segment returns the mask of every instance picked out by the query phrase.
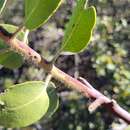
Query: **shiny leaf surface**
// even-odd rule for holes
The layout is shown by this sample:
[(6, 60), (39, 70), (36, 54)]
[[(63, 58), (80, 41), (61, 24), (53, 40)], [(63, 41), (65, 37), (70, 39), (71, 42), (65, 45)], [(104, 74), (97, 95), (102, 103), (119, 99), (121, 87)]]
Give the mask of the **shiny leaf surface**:
[(4, 93), (1, 93), (0, 98), (0, 125), (4, 126), (5, 127), (12, 127), (10, 128), (23, 127), (29, 125), (35, 122), (45, 115), (48, 109), (49, 105), (49, 98), (47, 94), (46, 89), (44, 86), (44, 82), (40, 81), (31, 81), (24, 83), (15, 85), (6, 90)]
[(62, 0), (25, 0), (25, 24), (26, 28), (27, 28), (31, 30), (36, 28), (42, 25), (43, 24), (50, 18), (60, 5)]
[(73, 13), (72, 17), (70, 18), (70, 22), (68, 24), (66, 29), (65, 34), (63, 41), (62, 47), (64, 52), (68, 52), (75, 53), (81, 52), (86, 49), (87, 46), (90, 40), (92, 34), (93, 28), (95, 24), (96, 18), (96, 12), (94, 7), (85, 7), (86, 0), (79, 0), (77, 3), (77, 5), (74, 10)]

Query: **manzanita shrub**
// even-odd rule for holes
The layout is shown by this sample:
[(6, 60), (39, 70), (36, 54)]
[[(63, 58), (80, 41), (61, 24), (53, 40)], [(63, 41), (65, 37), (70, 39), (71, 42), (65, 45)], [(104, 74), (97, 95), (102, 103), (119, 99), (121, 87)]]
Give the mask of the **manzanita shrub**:
[[(57, 109), (59, 104), (59, 100), (55, 90), (55, 86), (53, 82), (48, 81), (31, 81), (23, 83), (10, 86), (4, 92), (0, 94), (0, 125), (7, 127), (15, 128), (20, 127), (24, 127), (30, 125), (34, 123), (42, 118), (47, 118), (51, 116)], [(96, 18), (96, 12), (94, 7), (88, 7), (86, 0), (77, 0), (75, 8), (74, 7), (73, 13), (67, 26), (65, 31), (65, 35), (63, 39), (62, 44), (58, 56), (65, 53), (70, 54), (75, 54), (83, 51), (86, 49), (91, 37), (93, 29), (95, 24)], [(22, 27), (18, 27), (9, 24), (1, 23), (0, 26), (6, 30), (11, 34), (17, 32), (16, 38), (22, 41), (25, 40), (28, 46), (27, 32), (30, 32), (44, 25), (49, 19), (57, 10), (60, 5), (62, 4), (62, 0), (24, 0), (24, 9), (25, 15), (24, 20), (22, 26), (23, 29), (19, 29)], [(12, 69), (18, 68), (22, 65), (24, 56), (19, 53), (20, 52), (15, 51), (7, 45), (4, 41), (0, 39), (0, 64), (7, 68)], [(6, 4), (7, 0), (0, 0), (0, 12), (1, 14)]]

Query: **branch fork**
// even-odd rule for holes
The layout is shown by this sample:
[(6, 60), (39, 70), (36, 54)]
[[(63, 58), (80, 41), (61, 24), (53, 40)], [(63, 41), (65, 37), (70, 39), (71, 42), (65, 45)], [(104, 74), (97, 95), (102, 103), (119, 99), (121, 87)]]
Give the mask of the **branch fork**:
[(11, 34), (4, 29), (0, 27), (0, 39), (3, 39), (7, 45), (9, 45), (12, 49), (13, 50), (18, 53), (25, 57), (28, 61), (28, 59), (30, 60), (31, 58), (32, 63), (36, 64), (41, 68), (42, 68), (52, 75), (52, 77), (64, 83), (65, 85), (70, 87), (71, 88), (76, 90), (81, 93), (86, 97), (95, 101), (89, 106), (89, 111), (91, 112), (95, 111), (98, 107), (102, 106), (109, 110), (109, 111), (125, 121), (129, 124), (130, 124), (130, 113), (129, 113), (125, 110), (119, 106), (115, 100), (112, 100), (105, 96), (97, 90), (90, 84), (85, 79), (81, 78), (78, 80), (65, 73), (59, 69), (54, 65), (46, 60), (42, 57), (35, 51), (22, 41), (18, 41), (20, 40), (16, 39), (17, 38), (11, 39), (12, 34)]

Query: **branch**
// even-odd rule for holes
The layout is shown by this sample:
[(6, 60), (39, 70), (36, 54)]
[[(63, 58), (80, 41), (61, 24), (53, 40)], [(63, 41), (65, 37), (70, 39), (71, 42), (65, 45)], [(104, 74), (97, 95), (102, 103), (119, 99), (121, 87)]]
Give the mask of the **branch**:
[(128, 123), (129, 125), (130, 123), (130, 113), (129, 113), (119, 106), (116, 101), (112, 100), (105, 96), (97, 90), (90, 85), (87, 81), (80, 78), (81, 81), (82, 79), (82, 82), (81, 82), (78, 80), (65, 73), (59, 69), (51, 63), (46, 60), (40, 56), (37, 52), (32, 49), (26, 44), (24, 42), (20, 41), (17, 39), (16, 38), (12, 39), (12, 35), (5, 30), (4, 28), (0, 27), (0, 38), (4, 40), (6, 44), (10, 46), (14, 51), (20, 54), (26, 58), (26, 59), (39, 66), (39, 67), (44, 69), (53, 76), (53, 77), (62, 82), (71, 88), (76, 90), (81, 93), (86, 97), (91, 99), (95, 101), (89, 106), (89, 111), (91, 112), (93, 111), (100, 106), (102, 106), (109, 110), (110, 111), (118, 117), (122, 119)]

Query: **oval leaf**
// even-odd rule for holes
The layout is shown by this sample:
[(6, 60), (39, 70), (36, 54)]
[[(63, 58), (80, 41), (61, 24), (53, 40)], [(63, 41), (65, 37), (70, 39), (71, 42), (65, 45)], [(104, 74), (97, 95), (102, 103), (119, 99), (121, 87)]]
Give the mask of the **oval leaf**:
[[(0, 39), (0, 64), (7, 68), (12, 69), (17, 68), (21, 66), (23, 62), (22, 56), (10, 50), (9, 48), (4, 41)], [(7, 31), (12, 32), (12, 33), (16, 31), (17, 27), (12, 25), (4, 24), (0, 24), (0, 26), (4, 27)], [(18, 34), (18, 38), (21, 40), (23, 40), (25, 34), (23, 33), (25, 32), (21, 32)]]
[(95, 24), (96, 18), (96, 12), (94, 7), (90, 7), (86, 8), (85, 7), (86, 0), (79, 0), (76, 7), (75, 8), (72, 17), (70, 18), (70, 22), (68, 24), (63, 41), (62, 47), (64, 52), (78, 53), (79, 52), (83, 51), (85, 49), (89, 42), (91, 37), (93, 28)]
[(26, 28), (27, 28), (31, 30), (36, 28), (42, 25), (43, 24), (50, 18), (60, 5), (62, 0), (25, 0), (25, 24)]
[(7, 0), (0, 0), (0, 14), (1, 14), (6, 4)]
[(56, 88), (54, 84), (52, 83), (50, 83), (47, 89), (47, 91), (49, 98), (49, 107), (47, 112), (45, 116), (43, 117), (48, 118), (49, 118), (55, 113), (59, 106), (59, 97), (57, 95)]
[(31, 81), (33, 82), (28, 82), (20, 84), (15, 85), (10, 88), (0, 95), (0, 125), (4, 126), (5, 127), (12, 127), (10, 128), (23, 127), (29, 125), (37, 121), (38, 120), (46, 113), (49, 106), (49, 98), (47, 94), (46, 89), (44, 86), (44, 82), (40, 81)]

